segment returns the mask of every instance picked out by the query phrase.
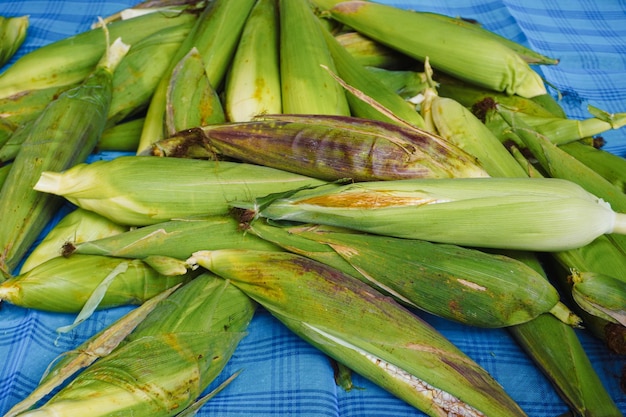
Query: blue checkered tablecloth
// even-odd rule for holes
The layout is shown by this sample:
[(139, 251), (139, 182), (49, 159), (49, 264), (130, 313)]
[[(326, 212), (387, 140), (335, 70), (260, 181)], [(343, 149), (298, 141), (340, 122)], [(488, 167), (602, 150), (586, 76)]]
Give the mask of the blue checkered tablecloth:
[[(540, 70), (550, 84), (562, 94), (562, 105), (569, 117), (578, 119), (588, 117), (587, 103), (611, 112), (626, 111), (626, 0), (445, 0), (383, 1), (401, 7), (425, 10), (476, 19), (489, 29), (560, 60), (559, 65)], [(251, 323), (248, 336), (242, 341), (223, 373), (214, 386), (239, 369), (245, 370), (228, 388), (213, 399), (199, 412), (201, 416), (263, 416), (396, 417), (425, 415), (355, 374), (353, 381), (358, 388), (347, 393), (335, 385), (332, 368), (327, 357), (294, 335), (261, 308)], [(48, 365), (62, 352), (72, 349), (129, 310), (127, 306), (98, 312), (70, 333), (60, 335), (54, 330), (73, 321), (73, 315), (46, 313), (3, 304), (0, 309), (0, 415), (32, 391)], [(426, 315), (424, 317), (461, 349), (491, 373), (531, 417), (554, 417), (567, 412), (567, 408), (548, 381), (535, 367), (506, 330), (471, 328)], [(50, 42), (75, 34), (88, 28), (96, 19), (133, 5), (133, 0), (0, 0), (0, 16), (31, 15), (29, 35), (18, 56)], [(626, 413), (626, 396), (619, 388), (619, 378), (626, 359), (610, 353), (602, 342), (579, 330), (580, 338), (605, 386), (622, 411)], [(607, 150), (626, 157), (626, 128), (604, 134)], [(94, 158), (110, 158), (116, 156), (106, 154)]]

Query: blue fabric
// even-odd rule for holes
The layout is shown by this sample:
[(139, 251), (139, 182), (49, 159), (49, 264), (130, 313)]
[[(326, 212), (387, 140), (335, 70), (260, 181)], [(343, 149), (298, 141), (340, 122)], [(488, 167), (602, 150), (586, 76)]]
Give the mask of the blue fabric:
[[(562, 104), (569, 116), (575, 118), (588, 117), (585, 105), (590, 104), (612, 112), (626, 111), (626, 2), (618, 0), (595, 1), (586, 0), (421, 0), (417, 1), (384, 1), (401, 7), (425, 10), (476, 19), (489, 29), (562, 60), (558, 66), (541, 68), (545, 78), (563, 94)], [(335, 385), (329, 359), (295, 336), (261, 308), (251, 323), (248, 336), (241, 342), (232, 359), (213, 387), (238, 370), (243, 368), (243, 373), (225, 390), (203, 407), (200, 416), (288, 416), (395, 417), (424, 415), (357, 375), (353, 377), (357, 388), (347, 393)], [(124, 307), (99, 312), (68, 334), (58, 335), (54, 329), (72, 323), (74, 315), (46, 313), (3, 304), (0, 313), (0, 410), (2, 414), (33, 390), (49, 363), (64, 351), (70, 350), (129, 310)], [(495, 377), (530, 417), (554, 417), (569, 410), (551, 385), (516, 344), (506, 330), (481, 329), (464, 326), (426, 315), (426, 319)], [(131, 0), (104, 1), (84, 0), (2, 0), (0, 4), (0, 16), (29, 14), (31, 19), (29, 36), (18, 56), (45, 44), (85, 30), (100, 16), (104, 16), (134, 4)], [(626, 412), (626, 397), (619, 387), (619, 377), (625, 363), (624, 358), (610, 353), (602, 342), (579, 330), (579, 336), (604, 384), (622, 412)], [(604, 134), (608, 150), (621, 155), (626, 155), (626, 128)], [(116, 154), (103, 154), (94, 158), (111, 158)], [(59, 212), (59, 218), (71, 208)]]

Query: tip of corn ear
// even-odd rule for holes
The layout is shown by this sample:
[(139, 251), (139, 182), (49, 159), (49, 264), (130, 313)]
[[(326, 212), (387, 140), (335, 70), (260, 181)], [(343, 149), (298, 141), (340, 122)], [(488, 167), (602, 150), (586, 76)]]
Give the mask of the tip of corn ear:
[(33, 190), (48, 193), (56, 194), (61, 187), (62, 175), (59, 173), (48, 171), (44, 171), (40, 176), (39, 180), (34, 184)]
[(130, 45), (123, 42), (121, 38), (116, 38), (114, 42), (110, 45), (101, 63), (102, 65), (112, 71), (114, 70), (130, 49)]

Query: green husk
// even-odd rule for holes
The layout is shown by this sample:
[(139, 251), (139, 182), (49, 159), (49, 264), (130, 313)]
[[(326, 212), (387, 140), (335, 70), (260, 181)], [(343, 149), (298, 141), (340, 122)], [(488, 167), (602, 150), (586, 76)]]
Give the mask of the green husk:
[(221, 215), (164, 221), (157, 224), (134, 229), (124, 233), (91, 241), (73, 242), (65, 247), (65, 255), (70, 256), (77, 254), (86, 254), (140, 259), (150, 256), (168, 256), (180, 259), (186, 259), (198, 250), (209, 249), (242, 248), (260, 250), (280, 250), (277, 246), (242, 230), (239, 223), (232, 215)]
[(179, 283), (188, 281), (198, 273), (192, 272), (185, 275), (168, 277), (159, 273), (140, 260), (123, 259), (94, 255), (76, 255), (69, 258), (61, 257), (52, 258), (24, 273), (9, 279), (0, 284), (0, 300), (19, 306), (44, 311), (74, 313), (79, 312), (102, 281), (122, 264), (121, 273), (116, 273), (98, 305), (98, 309), (110, 308), (115, 306), (140, 304), (158, 293)]
[[(577, 325), (580, 321), (560, 303), (557, 291), (547, 280), (523, 263), (512, 258), (457, 246), (357, 233), (318, 226), (297, 226), (285, 228), (254, 222), (248, 229), (253, 233), (284, 247), (291, 251), (325, 263), (359, 279), (380, 291), (392, 296), (401, 303), (427, 311), (432, 314), (469, 325), (484, 327), (505, 327), (525, 322), (551, 310), (570, 325)], [(325, 248), (331, 248), (346, 264), (334, 258)], [(315, 247), (312, 243), (318, 243), (320, 248)]]
[(590, 272), (583, 272), (573, 271), (571, 277), (573, 298), (579, 306), (589, 313), (606, 320), (626, 326), (626, 282), (612, 277), (608, 275)]
[(561, 144), (560, 148), (599, 174), (616, 187), (626, 193), (626, 158), (616, 155), (605, 150), (596, 148), (578, 141), (562, 145)]
[(14, 161), (27, 137), (30, 135), (34, 125), (35, 125), (36, 119), (27, 120), (24, 124), (18, 126), (12, 131), (4, 144), (0, 148), (0, 164)]
[[(389, 88), (351, 56), (327, 30), (322, 30), (324, 35), (334, 63), (337, 69), (337, 75), (346, 83), (368, 97), (383, 106), (405, 122), (419, 128), (425, 128), (424, 120), (411, 104), (407, 103), (398, 93)], [(352, 115), (359, 117), (397, 123), (380, 112), (359, 97), (349, 92), (347, 97)]]
[[(590, 361), (577, 333), (574, 329), (550, 315), (543, 314), (528, 322), (508, 327), (510, 333), (557, 390), (559, 395), (571, 409), (575, 416), (611, 417), (620, 413), (614, 401), (609, 394)], [(527, 264), (548, 279), (540, 260), (532, 253), (517, 252), (512, 255)]]
[(335, 35), (336, 40), (353, 56), (356, 61), (365, 67), (372, 67), (384, 69), (393, 69), (402, 68), (410, 64), (414, 64), (414, 60), (396, 51), (366, 37), (355, 31), (348, 31)]
[[(0, 97), (6, 97), (26, 91), (47, 87), (68, 85), (81, 82), (92, 72), (108, 47), (101, 29), (92, 29), (44, 46), (22, 56), (0, 75)], [(195, 15), (177, 11), (158, 13), (151, 13), (131, 19), (110, 23), (107, 27), (111, 39), (122, 37), (125, 43), (131, 45), (159, 31), (168, 26), (177, 26), (195, 20)]]
[(129, 333), (133, 331), (136, 327), (158, 304), (162, 300), (171, 294), (179, 286), (175, 286), (156, 295), (87, 340), (77, 349), (73, 352), (67, 352), (55, 365), (53, 370), (47, 370), (36, 389), (25, 398), (11, 408), (4, 417), (13, 417), (27, 410), (63, 383), (78, 371), (88, 366), (99, 358), (105, 356), (118, 346)]
[(280, 40), (279, 29), (278, 0), (258, 0), (250, 13), (246, 22), (227, 76), (224, 92), (224, 106), (227, 120), (233, 122), (248, 121), (259, 115), (268, 114), (278, 114), (282, 112), (282, 99), (281, 95), (279, 45)]
[(273, 192), (289, 190), (295, 188), (325, 184), (325, 182), (308, 177), (262, 166), (235, 162), (194, 160), (174, 158), (160, 158), (148, 156), (122, 156), (109, 161), (103, 160), (87, 164), (80, 164), (63, 172), (44, 172), (35, 186), (37, 191), (59, 195), (78, 206), (98, 213), (121, 225), (143, 226), (177, 218), (206, 215), (223, 215), (228, 213), (231, 201), (263, 196)]
[[(4, 277), (8, 277), (62, 203), (62, 199), (32, 190), (42, 172), (49, 170), (62, 170), (84, 161), (93, 150), (105, 126), (107, 114), (111, 99), (112, 75), (119, 61), (128, 50), (128, 46), (117, 38), (111, 45), (91, 75), (80, 85), (64, 92), (55, 100), (50, 103), (33, 123), (16, 157), (6, 182), (11, 186), (4, 186), (0, 192), (0, 216), (3, 220), (0, 230), (0, 271)], [(106, 34), (102, 31), (98, 34), (104, 38)]]
[(1, 165), (0, 168), (0, 190), (1, 190), (5, 182), (10, 170), (12, 166), (12, 163), (6, 163), (8, 164)]
[(506, 38), (484, 28), (478, 23), (468, 21), (462, 18), (447, 16), (442, 14), (429, 12), (418, 12), (434, 18), (460, 26), (466, 29), (473, 30), (477, 36), (481, 36), (486, 38), (495, 40), (515, 51), (523, 59), (530, 64), (541, 65), (555, 65), (559, 63), (559, 59), (549, 57), (510, 39)]
[(291, 114), (320, 114), (350, 116), (350, 109), (345, 92), (339, 84), (335, 82), (324, 66), (333, 73), (337, 72), (334, 62), (324, 37), (323, 27), (319, 24), (319, 20), (312, 10), (308, 0), (279, 0), (280, 34), (280, 63), (282, 108), (284, 113)]
[(143, 127), (144, 122), (144, 118), (138, 118), (128, 121), (119, 123), (104, 130), (97, 145), (97, 149), (101, 151), (135, 152), (137, 148)]
[[(499, 105), (497, 112), (509, 125), (513, 133), (519, 137), (544, 171), (551, 177), (569, 180), (606, 202), (614, 211), (626, 212), (626, 195), (620, 189), (596, 172), (565, 152), (531, 127), (520, 118), (518, 114)], [(626, 256), (626, 237), (616, 234), (608, 237)]]
[(136, 115), (143, 115), (160, 80), (192, 28), (194, 21), (190, 20), (176, 26), (166, 27), (139, 41), (133, 45), (116, 70), (113, 79), (112, 99), (108, 115), (109, 127)]
[(20, 47), (26, 38), (30, 21), (28, 15), (11, 17), (0, 16), (0, 66), (2, 66), (10, 60)]
[(456, 412), (472, 416), (525, 416), (524, 412), (512, 401), (493, 378), (440, 334), (407, 310), (362, 282), (318, 262), (291, 253), (229, 250), (197, 252), (189, 261), (200, 265), (227, 279), (268, 310), (295, 333), (330, 356), (431, 416), (446, 416)]
[(203, 57), (195, 47), (179, 61), (172, 71), (166, 95), (165, 129), (167, 137), (173, 135), (177, 132), (195, 127), (225, 122), (225, 114), (219, 96), (210, 82), (205, 70)]
[[(57, 98), (60, 93), (76, 85), (68, 86), (55, 86), (47, 88), (28, 90), (8, 97), (0, 98), (0, 119), (7, 130), (8, 134), (14, 132), (20, 127), (37, 117), (46, 106), (53, 100)], [(8, 139), (5, 135), (4, 139), (0, 140), (0, 144), (6, 143)], [(5, 158), (0, 158), (0, 160), (5, 160)]]
[(148, 107), (145, 121), (137, 152), (141, 152), (155, 142), (165, 137), (165, 118), (167, 102), (167, 92), (170, 82), (172, 72), (181, 59), (195, 47), (203, 58), (206, 74), (210, 86), (217, 91), (221, 89), (223, 80), (236, 49), (244, 24), (254, 4), (254, 0), (214, 0), (207, 4), (190, 32), (171, 61), (170, 65), (157, 85)]
[(444, 72), (478, 85), (498, 91), (530, 97), (546, 93), (546, 89), (539, 75), (515, 52), (497, 40), (482, 36), (475, 31), (441, 19), (388, 5), (365, 1), (346, 1), (335, 5), (327, 10), (332, 18), (377, 41), (414, 58), (422, 61), (427, 57), (435, 70)]
[(257, 200), (254, 204), (239, 202), (232, 204), (245, 209), (252, 209), (254, 215), (278, 220), (325, 224), (390, 236), (469, 246), (539, 251), (562, 251), (584, 246), (603, 234), (622, 234), (626, 232), (623, 219), (626, 215), (612, 210), (608, 205), (573, 182), (554, 178), (493, 178), (412, 179), (367, 182), (299, 191), (291, 196), (275, 195), (263, 204)]
[[(519, 122), (523, 123), (540, 135), (554, 144), (561, 145), (591, 137), (601, 134), (613, 129), (618, 129), (626, 125), (626, 113), (617, 113), (611, 115), (599, 109), (589, 106), (590, 112), (597, 117), (592, 117), (580, 120), (557, 116), (552, 116), (529, 114), (522, 110), (507, 104), (505, 106), (511, 111), (515, 111), (515, 117)], [(486, 122), (493, 131), (505, 131), (509, 124), (501, 118), (497, 117), (492, 117)], [(481, 105), (488, 107), (487, 103)], [(495, 107), (495, 102), (491, 104)]]
[(478, 162), (491, 177), (522, 177), (526, 176), (525, 172), (514, 160), (510, 153), (488, 127), (484, 124), (465, 107), (454, 99), (436, 96), (430, 102), (433, 123), (441, 136), (477, 158)]
[(391, 70), (374, 67), (365, 68), (381, 82), (399, 94), (403, 98), (409, 102), (424, 91), (428, 87), (430, 86), (430, 82), (427, 80), (427, 76), (424, 71), (401, 70)]
[(111, 414), (155, 417), (172, 416), (192, 405), (213, 380), (219, 375), (243, 337), (254, 312), (255, 304), (233, 286), (211, 274), (203, 274), (179, 289), (157, 306), (111, 353), (92, 364), (42, 406), (22, 415), (29, 416), (87, 413), (92, 416), (102, 416)]
[(118, 234), (128, 230), (128, 227), (122, 226), (104, 217), (92, 212), (83, 209), (77, 208), (66, 215), (57, 223), (35, 247), (21, 265), (20, 269), (20, 273), (24, 273), (36, 266), (52, 258), (64, 255), (63, 250), (64, 245), (70, 243), (74, 245), (87, 241), (98, 239)]

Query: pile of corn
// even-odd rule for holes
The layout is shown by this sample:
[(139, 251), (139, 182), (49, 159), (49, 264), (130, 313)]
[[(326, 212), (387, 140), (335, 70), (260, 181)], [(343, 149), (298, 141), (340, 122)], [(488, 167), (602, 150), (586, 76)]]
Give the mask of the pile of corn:
[[(616, 352), (626, 352), (626, 161), (595, 147), (591, 137), (626, 124), (626, 116), (589, 108), (594, 116), (580, 122), (566, 118), (531, 65), (554, 65), (559, 63), (460, 19), (360, 1), (306, 0), (213, 0), (170, 5), (125, 21), (113, 16), (97, 28), (24, 55), (0, 76), (0, 218), (0, 300), (28, 308), (77, 314), (76, 326), (97, 309), (133, 304), (142, 305), (54, 365), (37, 390), (6, 415), (191, 415), (217, 392), (197, 398), (219, 374), (241, 340), (258, 305), (312, 345), (430, 416), (525, 416), (525, 412), (486, 371), (415, 314), (419, 310), (472, 326), (507, 328), (547, 376), (576, 416), (620, 416), (589, 362), (573, 328), (586, 327)], [(77, 206), (32, 247), (60, 206), (69, 203)], [(112, 160), (84, 163), (95, 149), (127, 152)], [(3, 54), (11, 55), (26, 34), (0, 37)], [(66, 385), (44, 403), (40, 400), (61, 384)], [(142, 354), (148, 349), (158, 353), (149, 360)]]

